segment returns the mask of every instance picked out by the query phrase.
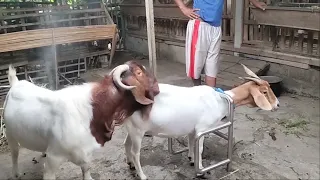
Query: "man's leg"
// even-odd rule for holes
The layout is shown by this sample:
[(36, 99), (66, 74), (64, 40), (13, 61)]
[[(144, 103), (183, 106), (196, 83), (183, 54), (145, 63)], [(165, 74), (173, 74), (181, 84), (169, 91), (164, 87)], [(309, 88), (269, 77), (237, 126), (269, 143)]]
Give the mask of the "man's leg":
[(211, 39), (208, 36), (209, 25), (205, 23), (198, 20), (190, 20), (188, 23), (186, 34), (186, 46), (185, 44), (186, 50), (186, 70), (187, 76), (191, 78), (194, 86), (198, 86), (201, 85), (201, 72), (204, 66), (207, 55), (208, 50), (211, 43)]
[(198, 86), (201, 85), (201, 77), (197, 79), (192, 79), (193, 84), (194, 86)]
[(208, 52), (208, 55), (206, 59), (205, 70), (205, 75), (206, 73), (205, 80), (205, 81), (207, 85), (212, 87), (216, 87), (216, 78), (218, 73), (220, 62), (220, 56), (221, 36), (221, 27), (212, 27), (213, 29), (212, 31), (214, 35), (211, 42)]

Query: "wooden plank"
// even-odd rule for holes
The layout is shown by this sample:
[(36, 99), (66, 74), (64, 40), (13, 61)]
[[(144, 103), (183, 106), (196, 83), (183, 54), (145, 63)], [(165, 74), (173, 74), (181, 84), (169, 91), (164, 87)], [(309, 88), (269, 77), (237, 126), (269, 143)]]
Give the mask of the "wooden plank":
[(296, 62), (288, 61), (280, 59), (271, 58), (267, 57), (256, 56), (252, 55), (243, 55), (250, 58), (262, 59), (260, 60), (262, 60), (275, 63), (287, 65), (289, 66), (296, 67), (304, 69), (308, 69), (310, 68), (309, 63), (308, 61), (308, 64)]
[[(0, 52), (15, 51), (15, 50), (28, 49), (38, 47), (48, 46), (52, 44), (52, 29), (40, 29), (38, 30), (34, 30), (18, 32), (6, 34), (0, 34)], [(68, 43), (89, 41), (94, 40), (105, 39), (109, 39), (114, 37), (116, 25), (96, 25), (92, 26), (87, 26), (67, 27), (55, 28), (54, 31), (55, 32), (54, 41), (58, 44), (63, 44)]]
[(92, 9), (74, 10), (56, 11), (51, 12), (37, 13), (33, 13), (17, 15), (9, 16), (0, 16), (0, 20), (6, 20), (15, 19), (26, 18), (35, 17), (48, 16), (46, 15), (53, 16), (60, 16), (69, 15), (80, 14), (100, 12), (105, 12), (100, 8), (96, 8), (98, 9)]
[[(307, 43), (307, 53), (311, 55), (312, 53), (313, 55), (313, 32), (312, 31), (308, 31), (307, 36), (308, 36), (307, 39), (308, 40)], [(319, 20), (320, 22), (320, 19)]]
[(310, 59), (314, 59), (316, 58), (307, 57), (296, 55), (278, 52), (276, 52), (268, 50), (263, 50), (259, 48), (247, 47), (243, 46), (240, 48), (235, 48), (230, 45), (224, 44), (222, 44), (221, 47), (222, 49), (227, 50), (239, 52), (248, 54), (253, 55), (255, 55), (267, 57), (278, 59), (282, 59), (288, 61), (296, 62), (299, 63), (308, 64), (310, 60)]
[(290, 29), (289, 45), (289, 47), (290, 50), (294, 49), (294, 45), (295, 35), (295, 30), (294, 29)]
[(50, 6), (48, 7), (39, 7), (27, 8), (11, 9), (1, 9), (1, 13), (9, 13), (26, 12), (41, 11), (45, 10), (49, 11), (50, 10), (69, 10), (69, 8), (65, 6)]
[(303, 52), (303, 48), (304, 38), (304, 34), (302, 31), (300, 34), (298, 30), (298, 50), (301, 52)]
[(266, 6), (266, 11), (261, 11), (261, 10), (254, 7), (251, 7), (253, 13), (255, 18), (259, 24), (275, 26), (287, 27), (299, 29), (304, 29), (316, 31), (320, 31), (320, 23), (316, 23), (314, 22), (319, 22), (320, 16), (320, 10), (318, 9), (298, 8), (278, 7), (274, 7), (268, 6), (267, 8)]
[[(179, 9), (175, 4), (154, 4), (154, 17), (157, 18), (164, 18), (175, 19), (188, 20), (188, 18), (184, 15), (182, 13)], [(120, 4), (121, 10), (125, 15), (139, 16), (144, 17), (146, 16), (146, 9), (144, 5), (142, 4)], [(225, 19), (230, 19), (233, 17), (230, 15), (222, 15), (222, 18)]]
[[(243, 69), (243, 67), (239, 64), (235, 64), (235, 65), (223, 71), (235, 74), (238, 74), (240, 76), (247, 76), (247, 75)], [(253, 72), (257, 72), (261, 69), (260, 68), (250, 67), (250, 68)]]
[(317, 41), (318, 39), (317, 48), (318, 55), (320, 58), (320, 30), (318, 33), (318, 36), (317, 39), (318, 37)]

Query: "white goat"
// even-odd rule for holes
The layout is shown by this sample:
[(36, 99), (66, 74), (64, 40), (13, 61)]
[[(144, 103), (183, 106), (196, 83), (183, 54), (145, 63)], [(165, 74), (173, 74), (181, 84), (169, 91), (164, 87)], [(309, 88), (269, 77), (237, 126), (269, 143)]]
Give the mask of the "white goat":
[[(125, 142), (125, 150), (127, 161), (131, 169), (133, 163), (138, 175), (142, 180), (147, 178), (143, 172), (140, 163), (140, 151), (142, 138), (146, 132), (154, 136), (167, 138), (171, 138), (188, 135), (188, 145), (189, 151), (188, 156), (192, 163), (194, 160), (194, 136), (198, 133), (218, 125), (222, 118), (226, 116), (228, 112), (228, 102), (224, 99), (212, 88), (206, 85), (191, 87), (182, 87), (165, 84), (159, 84), (160, 92), (155, 98), (149, 119), (146, 120), (142, 119), (140, 111), (136, 111), (125, 123), (128, 133)], [(278, 108), (279, 102), (266, 81), (262, 80), (250, 70), (243, 65), (247, 74), (251, 76), (243, 79), (251, 80), (231, 90), (224, 92), (232, 98), (235, 106), (244, 105), (257, 106), (265, 110), (270, 110)], [(199, 152), (200, 162), (200, 169), (203, 168), (201, 155), (203, 151), (203, 145), (204, 137), (199, 139), (200, 148)]]
[[(47, 156), (45, 162), (43, 179), (55, 179), (55, 172), (63, 161), (68, 160), (81, 167), (84, 179), (91, 179), (88, 162), (89, 164), (93, 150), (104, 146), (105, 142), (111, 140), (112, 134), (116, 123), (122, 124), (124, 119), (143, 107), (149, 107), (140, 104), (148, 105), (154, 102), (144, 95), (152, 87), (158, 90), (157, 82), (154, 86), (152, 79), (141, 65), (134, 62), (128, 61), (126, 64), (118, 66), (100, 82), (86, 83), (82, 85), (74, 85), (60, 90), (54, 91), (40, 87), (25, 80), (18, 81), (15, 69), (10, 66), (9, 68), (8, 77), (11, 87), (6, 97), (4, 105), (4, 122), (6, 126), (6, 135), (11, 152), (13, 165), (12, 172), (14, 176), (19, 177), (17, 161), (18, 161), (19, 145), (33, 151), (46, 152)], [(125, 91), (130, 89), (132, 93)]]

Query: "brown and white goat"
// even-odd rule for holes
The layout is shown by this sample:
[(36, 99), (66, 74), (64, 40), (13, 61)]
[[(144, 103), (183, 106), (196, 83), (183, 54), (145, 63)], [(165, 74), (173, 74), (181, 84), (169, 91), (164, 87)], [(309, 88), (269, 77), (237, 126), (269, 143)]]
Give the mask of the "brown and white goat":
[(18, 176), (18, 168), (17, 163), (19, 151), (19, 145), (26, 148), (34, 151), (45, 152), (47, 156), (44, 165), (44, 179), (56, 179), (55, 173), (63, 161), (68, 160), (81, 167), (84, 179), (92, 179), (90, 175), (88, 163), (92, 154), (93, 150), (103, 146), (106, 142), (111, 140), (115, 125), (119, 125), (134, 112), (138, 110), (148, 113), (153, 102), (153, 97), (159, 93), (158, 83), (155, 78), (141, 65), (134, 61), (130, 61), (113, 69), (110, 74), (105, 76), (103, 80), (99, 82), (86, 83), (82, 85), (72, 85), (60, 90), (54, 91), (37, 86), (25, 80), (18, 81), (15, 69), (10, 66), (8, 76), (11, 87), (7, 95), (4, 107), (4, 122), (6, 126), (6, 133), (9, 146), (11, 150), (13, 166), (12, 170), (13, 176)]
[[(194, 140), (195, 134), (209, 129), (219, 125), (219, 122), (228, 114), (228, 102), (216, 91), (211, 87), (205, 85), (192, 87), (183, 87), (166, 84), (159, 84), (160, 92), (155, 98), (154, 103), (149, 115), (149, 119), (143, 120), (142, 116), (140, 111), (136, 111), (125, 123), (128, 133), (125, 142), (125, 150), (127, 158), (127, 162), (131, 167), (133, 163), (138, 175), (143, 179), (147, 178), (143, 172), (140, 163), (140, 151), (142, 138), (146, 132), (154, 136), (167, 138), (171, 138), (188, 135), (189, 139), (189, 151), (188, 156), (193, 164), (194, 158)], [(264, 110), (271, 110), (279, 108), (279, 102), (272, 90), (267, 82), (261, 79), (249, 69), (243, 65), (245, 71), (250, 77), (243, 77), (250, 81), (228, 91), (224, 91), (233, 99), (235, 106), (246, 105), (253, 107), (259, 107)], [(203, 143), (204, 137), (199, 139), (200, 149), (200, 169), (203, 169), (201, 156), (203, 149)]]

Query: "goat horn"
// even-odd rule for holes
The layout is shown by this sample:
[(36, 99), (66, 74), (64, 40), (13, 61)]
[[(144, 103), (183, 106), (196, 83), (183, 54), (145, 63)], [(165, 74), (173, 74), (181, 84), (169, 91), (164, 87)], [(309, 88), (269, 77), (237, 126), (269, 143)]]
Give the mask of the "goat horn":
[(112, 69), (109, 73), (110, 76), (113, 74), (117, 67), (116, 67)]
[(255, 78), (260, 79), (257, 75), (244, 65), (245, 64), (240, 63), (243, 67), (246, 73), (250, 76)]
[(113, 75), (113, 79), (116, 84), (122, 88), (126, 90), (131, 90), (137, 86), (128, 86), (122, 83), (121, 78), (122, 77), (120, 77), (122, 73), (130, 69), (129, 66), (124, 64), (125, 65), (120, 65), (115, 68), (112, 77)]

